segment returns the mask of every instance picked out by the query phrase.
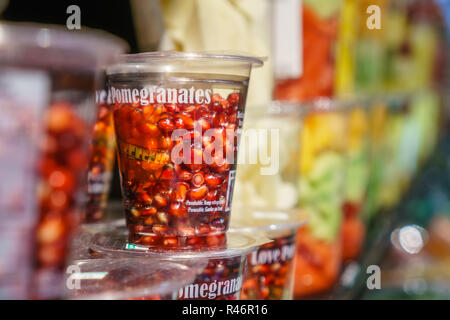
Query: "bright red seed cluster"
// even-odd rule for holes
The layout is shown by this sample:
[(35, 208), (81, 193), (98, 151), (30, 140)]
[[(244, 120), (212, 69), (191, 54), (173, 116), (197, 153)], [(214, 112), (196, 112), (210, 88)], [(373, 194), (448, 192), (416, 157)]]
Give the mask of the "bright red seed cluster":
[(88, 175), (88, 199), (85, 214), (82, 221), (87, 223), (100, 221), (103, 216), (103, 210), (106, 205), (110, 181), (113, 169), (115, 156), (115, 145), (114, 128), (112, 114), (108, 105), (104, 104), (100, 104), (96, 123), (94, 128), (93, 139)]
[(40, 146), (42, 157), (38, 166), (39, 181), (38, 186), (38, 194), (40, 214), (36, 235), (36, 264), (38, 272), (42, 272), (44, 277), (48, 270), (63, 270), (65, 263), (67, 247), (77, 214), (76, 209), (76, 193), (79, 189), (80, 177), (84, 174), (87, 167), (87, 153), (84, 149), (85, 143), (85, 138), (88, 133), (88, 128), (82, 119), (77, 116), (74, 106), (64, 101), (58, 101), (49, 106), (46, 117), (46, 134)]
[[(288, 293), (285, 291), (290, 289), (289, 281), (293, 271), (292, 266), (293, 258), (287, 259), (278, 262), (252, 265), (251, 262), (251, 258), (249, 255), (246, 276), (245, 274), (244, 282), (241, 294), (241, 299), (246, 300), (283, 300)], [(261, 246), (259, 250), (270, 250), (272, 251), (278, 249), (280, 253), (283, 249), (283, 247), (295, 245), (295, 234), (289, 236), (277, 238), (272, 242)]]
[[(240, 287), (238, 291), (229, 292), (224, 290), (225, 286), (225, 281), (231, 282), (232, 279), (237, 279), (242, 276), (243, 266), (242, 257), (236, 255), (236, 257), (213, 259), (209, 259), (208, 264), (201, 274), (198, 275), (192, 284), (194, 287), (181, 289), (178, 295), (178, 300), (235, 300), (239, 299), (240, 293)], [(204, 290), (200, 290), (202, 286)], [(203, 297), (201, 294), (203, 291)]]
[[(235, 170), (237, 137), (235, 133), (232, 140), (226, 131), (236, 132), (239, 126), (238, 111), (244, 112), (239, 93), (232, 93), (225, 99), (217, 94), (213, 95), (210, 104), (197, 105), (183, 104), (161, 104), (139, 105), (119, 104), (115, 106), (114, 115), (115, 128), (119, 152), (119, 167), (121, 175), (127, 223), (130, 233), (130, 242), (146, 245), (160, 245), (166, 247), (182, 247), (187, 248), (219, 245), (223, 238), (212, 235), (223, 233), (228, 227), (229, 212), (225, 209), (226, 203), (231, 194), (228, 187), (230, 170)], [(182, 158), (186, 160), (186, 155), (178, 153), (174, 159), (172, 150), (180, 143), (184, 144), (189, 143), (189, 161), (176, 162)], [(177, 129), (187, 130), (183, 136), (174, 138), (172, 134)], [(205, 159), (206, 150), (216, 160), (209, 164)], [(231, 150), (235, 163), (230, 163), (225, 156)], [(214, 130), (214, 138), (203, 135), (208, 130)], [(206, 206), (214, 208), (203, 212), (195, 209)], [(217, 152), (217, 144), (223, 149), (221, 153)]]

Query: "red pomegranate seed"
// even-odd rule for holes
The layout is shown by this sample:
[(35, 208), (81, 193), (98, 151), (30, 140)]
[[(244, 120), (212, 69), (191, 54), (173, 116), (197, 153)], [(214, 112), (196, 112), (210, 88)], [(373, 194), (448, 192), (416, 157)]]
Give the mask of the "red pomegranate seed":
[(202, 224), (196, 228), (196, 234), (199, 236), (205, 235), (209, 233), (210, 231), (210, 227), (206, 224)]
[(196, 188), (191, 189), (189, 192), (189, 198), (192, 200), (196, 201), (204, 199), (209, 190), (207, 186), (203, 185), (203, 186)]
[(178, 128), (183, 128), (189, 130), (193, 129), (194, 127), (194, 121), (190, 115), (184, 112), (176, 115), (175, 120), (175, 126)]
[(187, 183), (183, 182), (178, 182), (175, 186), (174, 191), (175, 189), (174, 195), (174, 199), (175, 201), (179, 201), (181, 202), (185, 200), (186, 198), (187, 193), (189, 189), (189, 185)]
[(158, 121), (158, 128), (162, 131), (167, 133), (172, 131), (175, 129), (175, 125), (174, 121), (170, 118), (165, 118)]
[(180, 228), (180, 234), (183, 236), (194, 236), (195, 234), (195, 230), (194, 228), (186, 227), (182, 227), (184, 228)]
[(193, 175), (191, 182), (195, 187), (199, 187), (203, 185), (205, 181), (204, 177), (202, 172), (198, 172)]
[(157, 209), (155, 207), (151, 207), (140, 211), (140, 214), (144, 216), (153, 215), (157, 212)]
[(166, 207), (168, 205), (168, 201), (166, 197), (161, 194), (156, 194), (154, 197), (154, 205), (159, 208), (164, 207)]
[(158, 212), (157, 215), (157, 217), (159, 221), (162, 225), (168, 225), (169, 223), (169, 215), (165, 212)]
[(189, 246), (193, 246), (197, 245), (200, 241), (201, 240), (197, 237), (194, 236), (192, 237), (187, 238), (185, 243)]
[(178, 179), (182, 181), (188, 181), (192, 179), (193, 174), (191, 172), (184, 170), (182, 170), (178, 176)]
[(211, 201), (212, 201), (216, 200), (217, 194), (218, 193), (217, 190), (213, 189), (215, 190), (211, 190), (207, 193), (206, 198), (206, 200)]
[(172, 165), (168, 165), (162, 172), (161, 177), (160, 175), (160, 180), (164, 181), (168, 181), (172, 180), (175, 176), (175, 171)]
[(169, 229), (168, 226), (162, 225), (153, 225), (152, 230), (154, 233), (158, 235), (162, 235), (166, 234)]
[(178, 242), (178, 239), (175, 237), (168, 237), (163, 240), (163, 245), (166, 246), (173, 247), (177, 246)]
[(146, 193), (139, 193), (138, 196), (139, 202), (145, 206), (148, 206), (152, 204), (152, 200), (150, 196)]
[(145, 245), (150, 245), (156, 243), (159, 239), (159, 237), (157, 236), (145, 236), (141, 238), (141, 243)]
[(183, 204), (179, 202), (175, 202), (177, 203), (172, 203), (170, 206), (169, 213), (173, 215), (178, 217), (185, 216), (187, 213), (187, 207)]
[(161, 136), (160, 139), (159, 144), (162, 149), (171, 149), (173, 145), (173, 142), (170, 136)]
[(211, 127), (211, 123), (207, 120), (204, 118), (200, 118), (197, 122), (201, 127), (203, 131), (209, 130)]
[(222, 181), (222, 178), (218, 175), (210, 174), (205, 177), (206, 184), (210, 187), (215, 187), (219, 185)]
[(213, 94), (213, 96), (211, 98), (211, 103), (220, 102), (224, 101), (224, 99), (221, 95), (216, 93), (217, 94)]
[(238, 105), (239, 103), (240, 98), (239, 93), (232, 93), (228, 95), (227, 100), (228, 101), (230, 105)]
[(153, 217), (149, 217), (145, 219), (144, 222), (145, 225), (150, 225), (150, 226), (154, 224), (155, 223), (155, 219)]

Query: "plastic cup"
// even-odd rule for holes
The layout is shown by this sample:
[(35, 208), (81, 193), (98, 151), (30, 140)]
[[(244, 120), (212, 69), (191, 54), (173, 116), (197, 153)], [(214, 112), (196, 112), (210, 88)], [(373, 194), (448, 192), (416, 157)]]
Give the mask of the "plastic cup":
[(175, 298), (175, 292), (180, 288), (192, 282), (196, 275), (196, 270), (185, 265), (173, 262), (153, 259), (141, 258), (125, 258), (106, 258), (72, 261), (69, 267), (71, 272), (66, 279), (67, 299), (95, 300), (171, 300)]
[[(299, 199), (298, 165), (300, 154), (299, 138), (302, 124), (302, 110), (299, 105), (275, 101), (266, 106), (247, 106), (246, 120), (241, 141), (235, 188), (235, 195), (233, 199), (233, 207), (266, 207), (280, 209), (291, 209), (297, 206)], [(242, 213), (239, 209), (234, 214)]]
[[(97, 69), (113, 61), (113, 57), (124, 49), (124, 43), (111, 35), (98, 31), (69, 32), (63, 28), (30, 24), (1, 23), (0, 28), (0, 80), (2, 87), (0, 98), (0, 111), (2, 115), (0, 141), (1, 148), (0, 163), (0, 209), (1, 227), (14, 234), (0, 233), (0, 244), (5, 245), (12, 239), (23, 239), (10, 244), (9, 250), (0, 250), (0, 268), (2, 272), (0, 283), (2, 298), (43, 298), (59, 296), (68, 243), (72, 231), (76, 225), (81, 203), (80, 195), (84, 188), (85, 179), (92, 125), (96, 112), (93, 97)], [(33, 281), (30, 289), (31, 277)]]
[(199, 248), (195, 250), (179, 250), (169, 251), (158, 246), (149, 246), (139, 245), (129, 242), (126, 228), (116, 228), (112, 230), (97, 233), (92, 240), (90, 249), (103, 256), (141, 256), (150, 259), (161, 259), (183, 264), (204, 263), (202, 271), (198, 273), (193, 282), (179, 289), (176, 295), (178, 300), (234, 300), (239, 299), (243, 280), (243, 272), (247, 259), (247, 255), (261, 245), (272, 241), (260, 233), (247, 234), (231, 231), (224, 234), (225, 240), (222, 244), (211, 247)]
[(306, 215), (297, 210), (278, 210), (258, 209), (240, 208), (241, 215), (234, 215), (231, 221), (231, 230), (238, 232), (263, 232), (272, 242), (260, 246), (257, 251), (254, 251), (248, 255), (248, 260), (247, 267), (244, 274), (244, 281), (241, 294), (241, 299), (246, 300), (291, 300), (293, 296), (294, 277), (296, 246), (296, 240), (298, 228), (307, 222)]
[(348, 140), (347, 159), (345, 171), (344, 201), (342, 205), (342, 230), (341, 234), (342, 244), (342, 254), (344, 261), (352, 260), (357, 258), (363, 246), (366, 232), (367, 219), (364, 219), (363, 212), (367, 194), (371, 164), (370, 160), (369, 117), (368, 102), (360, 99), (355, 99), (348, 102)]
[(116, 147), (112, 111), (111, 104), (111, 100), (107, 93), (106, 80), (105, 78), (105, 88), (96, 92), (96, 100), (98, 107), (98, 113), (93, 133), (92, 148), (89, 162), (88, 177), (88, 198), (85, 212), (82, 220), (85, 223), (94, 223), (102, 220), (107, 203), (108, 196), (113, 173), (116, 151)]
[(157, 244), (164, 247), (181, 247), (192, 241), (205, 241), (205, 236), (225, 232), (228, 228), (236, 169), (237, 149), (243, 120), (248, 83), (252, 66), (260, 66), (264, 63), (259, 58), (224, 54), (157, 52), (123, 56), (120, 63), (108, 69), (109, 83), (114, 106), (114, 120), (126, 219), (131, 241), (137, 244)]
[(341, 248), (341, 232), (342, 214), (341, 209), (344, 197), (345, 170), (347, 158), (348, 132), (347, 111), (345, 102), (328, 99), (318, 99), (302, 106), (306, 112), (303, 123), (300, 141), (299, 208), (307, 213), (309, 218), (308, 224), (300, 229), (297, 241), (296, 270), (294, 293), (296, 299), (324, 293), (333, 286), (338, 277), (342, 259)]

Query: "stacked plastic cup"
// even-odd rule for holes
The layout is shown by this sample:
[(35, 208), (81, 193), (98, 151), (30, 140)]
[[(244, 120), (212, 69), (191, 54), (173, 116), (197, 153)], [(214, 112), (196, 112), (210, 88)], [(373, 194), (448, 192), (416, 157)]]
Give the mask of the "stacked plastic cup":
[(164, 52), (124, 55), (120, 62), (107, 70), (114, 111), (114, 121), (126, 219), (131, 243), (147, 245), (158, 245), (168, 248), (195, 248), (208, 245), (212, 236), (225, 233), (228, 229), (235, 175), (240, 132), (243, 122), (248, 83), (252, 66), (262, 66), (262, 60), (254, 57), (220, 54)]
[(69, 32), (63, 28), (30, 24), (1, 23), (0, 28), (0, 79), (2, 89), (0, 95), (0, 110), (2, 117), (0, 124), (0, 170), (2, 178), (0, 185), (0, 243), (2, 247), (0, 251), (0, 297), (5, 298), (27, 298), (31, 295), (35, 298), (59, 297), (62, 285), (62, 271), (64, 267), (69, 239), (78, 219), (84, 185), (92, 126), (97, 109), (93, 97), (97, 69), (113, 61), (114, 57), (127, 47), (122, 41), (104, 32), (96, 31)]
[(249, 253), (247, 267), (244, 273), (244, 281), (241, 294), (241, 299), (248, 300), (290, 300), (293, 296), (294, 274), (295, 267), (296, 241), (298, 229), (307, 222), (307, 215), (297, 210), (277, 210), (259, 209), (239, 208), (240, 214), (233, 216), (231, 224), (232, 230), (239, 232), (263, 232), (272, 242), (260, 246), (257, 251)]

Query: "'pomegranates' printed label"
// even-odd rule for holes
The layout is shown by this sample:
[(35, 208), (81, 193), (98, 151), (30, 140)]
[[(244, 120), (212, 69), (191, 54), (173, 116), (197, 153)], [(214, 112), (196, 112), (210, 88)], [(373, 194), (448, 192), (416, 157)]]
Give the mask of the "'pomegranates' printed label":
[(238, 276), (238, 277), (231, 279), (220, 281), (215, 280), (210, 282), (205, 282), (195, 283), (188, 285), (183, 288), (179, 289), (178, 296), (179, 299), (205, 299), (212, 300), (220, 298), (222, 296), (231, 295), (236, 293), (240, 291), (242, 286), (242, 276)]
[(207, 104), (211, 103), (212, 93), (212, 89), (197, 89), (193, 87), (189, 88), (169, 88), (154, 86), (150, 86), (139, 89), (123, 88), (119, 89), (111, 86), (110, 92), (113, 102), (118, 103), (138, 103), (144, 106), (155, 103), (163, 104), (168, 103), (201, 104)]
[(254, 252), (250, 255), (249, 264), (254, 265), (271, 264), (283, 262), (288, 261), (292, 259), (295, 253), (295, 243), (290, 243), (292, 244), (287, 244), (280, 247), (276, 247), (271, 249), (260, 249)]

